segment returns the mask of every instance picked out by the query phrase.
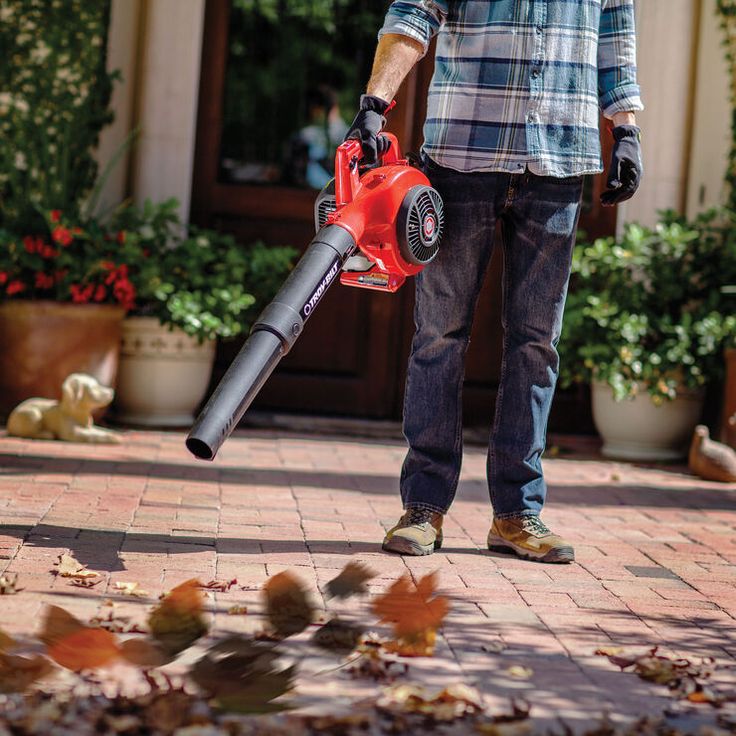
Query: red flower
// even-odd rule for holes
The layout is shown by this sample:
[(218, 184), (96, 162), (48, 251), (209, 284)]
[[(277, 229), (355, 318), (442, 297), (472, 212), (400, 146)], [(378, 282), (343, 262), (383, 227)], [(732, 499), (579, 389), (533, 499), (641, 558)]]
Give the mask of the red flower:
[(117, 301), (126, 309), (132, 309), (135, 302), (135, 288), (131, 282), (126, 278), (122, 278), (115, 283), (113, 290), (114, 295)]
[(46, 274), (42, 272), (37, 272), (35, 276), (35, 287), (39, 289), (50, 289), (54, 284), (54, 280), (53, 276)]
[(123, 244), (125, 243), (126, 235), (126, 231), (122, 230), (117, 233), (117, 239), (118, 243), (122, 245)]
[(25, 236), (22, 241), (26, 251), (30, 254), (36, 253), (36, 246), (37, 240), (30, 236)]
[(59, 251), (52, 246), (47, 244), (41, 243), (41, 247), (39, 248), (39, 252), (43, 258), (55, 258), (59, 255)]
[(52, 230), (52, 237), (54, 241), (64, 246), (68, 246), (72, 242), (73, 238), (71, 232), (66, 228), (60, 225)]
[(72, 301), (76, 303), (87, 303), (91, 298), (95, 288), (93, 284), (85, 286), (77, 284), (72, 284), (70, 287), (70, 292), (72, 296)]
[(50, 216), (51, 221), (55, 223), (59, 222), (61, 217), (61, 211), (57, 209), (51, 211)]
[(8, 296), (24, 291), (26, 287), (22, 281), (18, 280), (14, 280), (9, 283), (7, 287), (6, 292)]
[(72, 229), (72, 234), (76, 236), (77, 235), (81, 234), (83, 232), (82, 228), (77, 226)]
[(53, 277), (56, 284), (65, 278), (68, 272), (68, 270), (64, 269), (63, 270), (59, 270), (54, 272)]
[(97, 285), (94, 295), (94, 302), (103, 302), (107, 295), (107, 291), (104, 285)]
[(7, 272), (0, 271), (0, 285), (2, 285), (6, 283), (8, 279), (8, 275)]

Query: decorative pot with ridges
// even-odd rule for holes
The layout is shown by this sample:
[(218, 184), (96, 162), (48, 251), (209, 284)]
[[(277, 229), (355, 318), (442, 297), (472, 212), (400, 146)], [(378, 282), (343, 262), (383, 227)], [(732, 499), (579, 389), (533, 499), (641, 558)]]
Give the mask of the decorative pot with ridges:
[(216, 343), (212, 339), (202, 343), (179, 329), (161, 325), (157, 319), (148, 317), (133, 317), (124, 320), (117, 393), (114, 405), (114, 419), (127, 424), (164, 427), (188, 427), (193, 421), (195, 412), (206, 394), (214, 362)]

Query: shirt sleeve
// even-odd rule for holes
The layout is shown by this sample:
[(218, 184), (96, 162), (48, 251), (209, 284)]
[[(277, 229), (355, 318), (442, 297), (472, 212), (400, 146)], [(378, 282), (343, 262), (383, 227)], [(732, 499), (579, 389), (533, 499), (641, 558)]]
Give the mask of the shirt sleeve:
[(636, 80), (636, 45), (634, 7), (633, 0), (603, 0), (600, 22), (598, 54), (598, 82), (600, 106), (605, 117), (611, 119), (616, 112), (643, 110), (643, 106), (640, 96), (640, 90)]
[(389, 34), (403, 35), (413, 39), (422, 44), (425, 55), (433, 37), (444, 22), (448, 12), (448, 0), (393, 0), (387, 12), (384, 23), (378, 35), (379, 39), (384, 35)]

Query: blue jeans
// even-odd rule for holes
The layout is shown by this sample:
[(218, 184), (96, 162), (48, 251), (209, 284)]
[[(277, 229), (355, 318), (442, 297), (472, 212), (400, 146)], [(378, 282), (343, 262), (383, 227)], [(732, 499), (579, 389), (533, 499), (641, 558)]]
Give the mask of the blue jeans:
[(423, 507), (445, 513), (456, 494), (462, 459), (462, 391), (465, 357), (477, 300), (492, 253), (496, 221), (501, 221), (504, 262), (502, 324), (504, 331), (502, 364), (487, 458), (488, 487), (496, 518), (540, 514), (547, 493), (540, 460), (545, 446), (547, 423), (560, 363), (557, 352), (582, 193), (583, 177), (561, 179), (530, 174), (460, 173), (425, 159), (425, 172), (445, 201), (445, 231), (439, 254), (416, 278), (415, 332), (408, 369), (402, 427), (409, 446), (401, 473), (400, 488), (404, 507)]

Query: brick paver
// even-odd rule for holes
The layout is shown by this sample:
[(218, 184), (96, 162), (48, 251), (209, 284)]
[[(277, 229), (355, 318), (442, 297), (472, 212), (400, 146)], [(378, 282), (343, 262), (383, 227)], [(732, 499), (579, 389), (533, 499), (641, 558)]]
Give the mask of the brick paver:
[[(434, 570), (453, 604), (433, 659), (411, 660), (410, 679), (440, 685), (459, 680), (479, 687), (493, 709), (505, 707), (509, 696), (524, 695), (533, 705), (534, 716), (582, 725), (605, 710), (621, 717), (660, 712), (672, 702), (664, 689), (619, 671), (593, 651), (600, 646), (618, 644), (634, 649), (659, 644), (664, 652), (685, 657), (714, 657), (720, 664), (734, 664), (736, 652), (736, 487), (703, 482), (675, 469), (647, 468), (592, 459), (547, 459), (550, 498), (544, 516), (549, 525), (576, 544), (577, 562), (567, 566), (543, 566), (488, 552), (484, 545), (491, 516), (485, 484), (485, 454), (481, 447), (468, 447), (459, 492), (447, 522), (443, 551), (422, 559), (390, 556), (379, 551), (382, 534), (400, 514), (397, 479), (405, 448), (398, 442), (252, 431), (233, 436), (213, 464), (197, 462), (184, 451), (182, 433), (129, 432), (122, 446), (105, 447), (0, 439), (0, 570), (19, 574), (24, 592), (0, 598), (0, 628), (12, 634), (29, 635), (45, 603), (58, 603), (82, 618), (95, 615), (117, 581), (136, 581), (154, 597), (190, 577), (238, 579), (238, 588), (212, 597), (215, 630), (257, 630), (257, 616), (228, 617), (224, 610), (238, 602), (258, 611), (260, 588), (270, 575), (290, 568), (320, 597), (320, 590), (350, 559), (365, 562), (379, 574), (368, 587), (379, 592), (407, 570), (416, 578)], [(348, 680), (343, 672), (299, 680), (302, 703), (320, 703), (324, 709), (376, 689), (374, 684)], [(58, 555), (68, 550), (106, 580), (88, 591), (74, 588), (50, 572)], [(142, 622), (151, 600), (119, 599), (121, 611)], [(529, 680), (513, 679), (507, 669), (518, 664), (534, 670)], [(365, 610), (365, 602), (341, 604), (354, 613)], [(733, 687), (733, 675), (726, 669), (717, 677)]]

